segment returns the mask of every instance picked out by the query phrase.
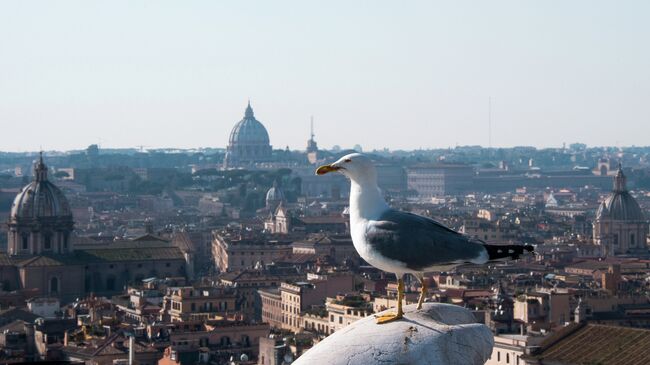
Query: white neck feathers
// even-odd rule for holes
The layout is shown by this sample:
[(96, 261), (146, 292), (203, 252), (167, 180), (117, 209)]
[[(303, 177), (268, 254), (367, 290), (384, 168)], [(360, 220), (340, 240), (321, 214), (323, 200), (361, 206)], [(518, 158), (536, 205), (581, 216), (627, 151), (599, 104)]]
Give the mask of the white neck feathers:
[(389, 207), (383, 198), (381, 192), (376, 184), (360, 184), (351, 179), (350, 206), (350, 214), (352, 220), (357, 221), (360, 219), (365, 220), (377, 220)]

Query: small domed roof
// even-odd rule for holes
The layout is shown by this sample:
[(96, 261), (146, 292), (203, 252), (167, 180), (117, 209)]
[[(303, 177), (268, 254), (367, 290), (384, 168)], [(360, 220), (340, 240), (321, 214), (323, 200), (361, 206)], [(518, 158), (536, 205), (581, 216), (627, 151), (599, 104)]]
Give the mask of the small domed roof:
[(596, 215), (596, 219), (607, 219), (625, 221), (645, 221), (645, 217), (639, 205), (634, 197), (627, 191), (626, 184), (626, 178), (620, 166), (614, 180), (614, 189), (610, 195), (603, 201), (599, 207)]
[(261, 122), (255, 119), (252, 108), (249, 101), (244, 118), (235, 125), (232, 130), (229, 139), (229, 144), (232, 145), (252, 144), (259, 145), (269, 145), (270, 143), (268, 132)]
[(72, 216), (68, 200), (60, 189), (50, 182), (47, 177), (47, 166), (43, 163), (42, 154), (34, 167), (34, 180), (22, 189), (20, 193), (15, 198), (11, 210), (11, 219), (31, 219), (61, 217), (67, 218)]
[(273, 185), (267, 192), (266, 197), (266, 201), (267, 203), (274, 202), (279, 202), (284, 200), (284, 196), (283, 192), (278, 186), (277, 181), (274, 181)]

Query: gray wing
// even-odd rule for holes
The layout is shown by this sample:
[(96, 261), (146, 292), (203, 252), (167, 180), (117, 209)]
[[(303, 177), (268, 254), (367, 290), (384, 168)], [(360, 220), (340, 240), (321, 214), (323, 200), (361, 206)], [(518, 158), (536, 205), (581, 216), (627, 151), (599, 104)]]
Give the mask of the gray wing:
[(378, 221), (371, 222), (366, 234), (367, 243), (384, 256), (405, 263), (408, 268), (414, 270), (422, 270), (429, 267), (474, 261), (482, 257), (487, 257), (487, 252), (482, 243), (459, 233), (431, 219), (410, 213), (390, 209), (382, 215)]

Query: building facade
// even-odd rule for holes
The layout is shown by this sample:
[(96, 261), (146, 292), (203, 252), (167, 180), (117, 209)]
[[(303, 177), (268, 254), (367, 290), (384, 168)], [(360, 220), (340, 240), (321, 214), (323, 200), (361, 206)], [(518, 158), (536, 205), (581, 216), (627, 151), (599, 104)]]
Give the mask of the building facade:
[(451, 195), (459, 195), (464, 194), (472, 190), (475, 172), (471, 166), (463, 165), (440, 165), (422, 165), (412, 166), (407, 169), (407, 181), (408, 189), (415, 192), (419, 198), (430, 198)]
[(264, 237), (253, 237), (249, 238), (239, 237), (234, 237), (225, 232), (220, 232), (214, 231), (213, 235), (212, 254), (216, 268), (222, 272), (250, 269), (263, 264), (272, 262), (291, 253), (292, 249), (290, 242), (274, 240), (269, 240)]

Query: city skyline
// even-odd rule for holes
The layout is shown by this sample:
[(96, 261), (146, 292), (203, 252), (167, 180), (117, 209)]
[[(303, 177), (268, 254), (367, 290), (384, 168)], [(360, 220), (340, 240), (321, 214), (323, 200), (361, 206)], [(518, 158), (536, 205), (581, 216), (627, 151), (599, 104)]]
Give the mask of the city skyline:
[(295, 0), (191, 1), (141, 0), (32, 2), (12, 0), (0, 2), (0, 222), (0, 363), (58, 362), (76, 364), (241, 365), (435, 363), (489, 365), (650, 364), (650, 275), (650, 50), (648, 46), (650, 2), (478, 0), (334, 1), (320, 3)]
[(489, 98), (492, 103), (492, 146), (559, 146), (576, 141), (592, 145), (647, 145), (645, 137), (650, 131), (650, 111), (645, 107), (650, 93), (650, 52), (641, 45), (650, 27), (643, 17), (649, 5), (643, 2), (620, 4), (581, 1), (568, 3), (474, 2), (449, 4), (417, 2), (399, 6), (385, 2), (318, 7), (297, 2), (276, 3), (253, 2), (225, 4), (198, 1), (181, 7), (169, 2), (141, 3), (114, 2), (108, 5), (73, 2), (40, 5), (35, 11), (25, 2), (7, 2), (0, 6), (0, 31), (11, 36), (0, 39), (2, 79), (0, 86), (0, 119), (6, 134), (31, 137), (6, 139), (1, 149), (11, 151), (80, 149), (92, 143), (116, 148), (137, 146), (190, 148), (203, 147), (226, 147), (229, 129), (240, 119), (249, 97), (260, 121), (267, 127), (273, 148), (303, 149), (308, 138), (310, 116), (314, 116), (317, 140), (322, 147), (363, 145), (365, 150), (443, 148), (458, 145), (489, 145)]

